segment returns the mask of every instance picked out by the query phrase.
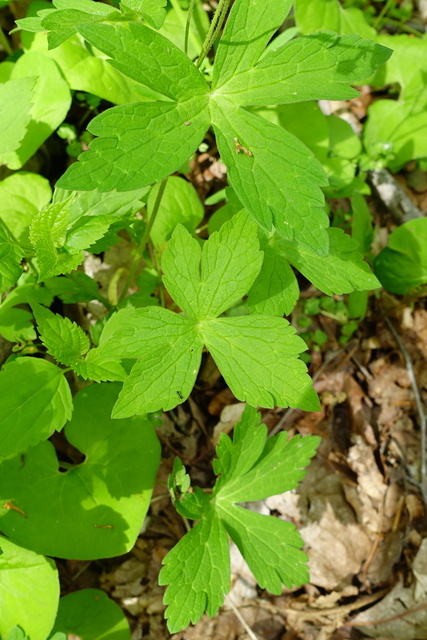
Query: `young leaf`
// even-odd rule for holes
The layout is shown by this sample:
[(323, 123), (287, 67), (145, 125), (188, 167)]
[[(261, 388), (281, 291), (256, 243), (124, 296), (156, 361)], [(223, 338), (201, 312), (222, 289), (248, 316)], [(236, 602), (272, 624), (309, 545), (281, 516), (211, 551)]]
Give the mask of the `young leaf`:
[[(199, 503), (205, 506), (198, 524), (166, 555), (159, 579), (160, 584), (168, 585), (164, 601), (169, 605), (166, 614), (170, 632), (174, 633), (199, 620), (204, 610), (212, 617), (218, 610), (230, 585), (230, 571), (225, 532), (235, 541), (261, 587), (269, 589), (272, 593), (281, 594), (282, 584), (290, 588), (303, 585), (308, 579), (307, 556), (300, 550), (304, 542), (292, 524), (273, 517), (261, 515), (241, 508), (235, 503), (256, 500), (294, 488), (305, 475), (305, 469), (319, 444), (319, 438), (313, 436), (288, 438), (288, 434), (282, 433), (268, 440), (265, 426), (259, 426), (260, 417), (253, 408), (247, 407), (235, 429), (233, 440), (222, 433), (217, 450), (218, 459), (214, 467), (216, 474), (220, 474), (212, 494)], [(200, 549), (200, 555), (195, 562), (194, 550)], [(194, 581), (197, 585), (196, 594), (193, 587)]]
[(90, 640), (100, 640), (114, 634), (114, 640), (130, 640), (130, 631), (128, 622), (122, 610), (104, 591), (97, 589), (83, 589), (62, 597), (59, 601), (58, 613), (49, 640), (54, 640), (53, 635), (59, 633), (64, 633), (66, 638), (73, 636)]
[(34, 216), (32, 224), (30, 228), (30, 239), (35, 251), (39, 269), (39, 282), (53, 276), (74, 270), (83, 261), (83, 255), (81, 251), (70, 253), (63, 249), (65, 243), (71, 197), (66, 200), (57, 204), (52, 204), (45, 207)]
[(78, 325), (67, 318), (53, 313), (48, 309), (39, 305), (34, 305), (33, 312), (36, 319), (41, 339), (46, 348), (48, 353), (54, 357), (59, 362), (65, 365), (71, 366), (83, 356), (89, 350), (90, 346), (89, 338)]
[(97, 382), (106, 381), (123, 381), (126, 377), (126, 373), (117, 360), (101, 353), (98, 349), (90, 349), (90, 342), (88, 337), (78, 325), (69, 319), (53, 313), (48, 309), (39, 305), (33, 305), (33, 312), (36, 319), (41, 339), (47, 350), (57, 361), (72, 368), (76, 373), (86, 379), (90, 379)]
[(73, 404), (69, 386), (60, 369), (48, 361), (34, 358), (20, 358), (5, 365), (0, 373), (0, 459), (8, 458), (21, 452), (47, 438), (56, 430), (60, 431), (67, 420), (71, 418)]
[(12, 342), (29, 341), (36, 339), (36, 335), (31, 314), (24, 309), (8, 308), (0, 307), (0, 334), (7, 340)]
[[(53, 626), (58, 606), (60, 592), (58, 574), (54, 562), (27, 549), (21, 548), (5, 537), (0, 537), (0, 636), (6, 640), (29, 640), (46, 640)], [(12, 634), (17, 626), (26, 631), (22, 634)]]
[[(85, 455), (85, 462), (70, 467), (66, 474), (59, 470), (63, 463), (59, 463), (53, 445), (47, 441), (26, 451), (24, 465), (20, 455), (0, 465), (0, 513), (1, 531), (26, 547), (47, 555), (78, 559), (105, 558), (125, 554), (133, 547), (149, 505), (160, 456), (160, 446), (151, 422), (145, 417), (135, 418), (117, 423), (110, 418), (112, 408), (117, 398), (120, 386), (111, 382), (84, 387), (75, 397), (75, 408), (73, 419), (65, 426), (65, 434), (70, 443)], [(5, 506), (10, 502), (21, 509), (28, 517)]]

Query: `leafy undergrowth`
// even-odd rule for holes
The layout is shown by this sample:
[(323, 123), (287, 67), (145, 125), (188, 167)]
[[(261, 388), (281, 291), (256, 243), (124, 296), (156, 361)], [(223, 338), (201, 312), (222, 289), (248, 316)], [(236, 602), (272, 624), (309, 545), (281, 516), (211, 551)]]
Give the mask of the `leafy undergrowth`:
[[(256, 1), (237, 0), (215, 56), (203, 54), (195, 66), (209, 22), (203, 4), (161, 0), (122, 0), (119, 7), (83, 0), (55, 0), (55, 4), (31, 3), (27, 19), (13, 1), (1, 15), (7, 30), (16, 22), (23, 32), (10, 35), (16, 52), (0, 63), (0, 235), (1, 253), (0, 362), (2, 444), (0, 471), (1, 562), (21, 570), (1, 576), (0, 634), (14, 624), (18, 601), (30, 640), (64, 640), (66, 635), (91, 640), (111, 635), (136, 640), (223, 638), (354, 640), (367, 636), (412, 639), (427, 637), (425, 511), (420, 475), (422, 404), (426, 401), (427, 313), (425, 309), (427, 177), (425, 61), (426, 45), (421, 16), (400, 2), (381, 3), (295, 0), (293, 14), (280, 26), (292, 2), (276, 0), (277, 14)], [(258, 33), (261, 18), (266, 31), (248, 46), (248, 34)], [(6, 640), (25, 640), (25, 632), (14, 628)], [(186, 11), (195, 10), (185, 44)], [(392, 185), (393, 199), (380, 187), (384, 176)], [(26, 581), (37, 585), (29, 598)]]

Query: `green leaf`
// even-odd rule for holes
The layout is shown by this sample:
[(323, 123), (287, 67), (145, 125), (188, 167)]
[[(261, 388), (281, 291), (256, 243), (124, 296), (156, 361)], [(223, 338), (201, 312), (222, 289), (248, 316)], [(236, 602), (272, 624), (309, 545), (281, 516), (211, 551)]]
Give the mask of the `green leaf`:
[(354, 84), (370, 75), (391, 56), (392, 51), (369, 40), (364, 40), (356, 35), (340, 36), (325, 32), (319, 32), (308, 36), (303, 36), (289, 42), (264, 56), (258, 63), (245, 73), (237, 73), (226, 82), (222, 80), (214, 85), (216, 94), (226, 96), (238, 105), (262, 105), (288, 103), (309, 100), (327, 99), (332, 100), (347, 100), (358, 96), (359, 92), (347, 85)]
[(389, 245), (380, 252), (374, 261), (374, 270), (382, 285), (390, 292), (400, 294), (408, 294), (415, 288), (427, 282), (427, 218), (418, 218), (410, 221), (395, 229), (389, 238)]
[(367, 38), (376, 38), (377, 34), (375, 29), (369, 25), (365, 18), (365, 14), (359, 9), (355, 7), (344, 8), (338, 0), (295, 0), (294, 5), (295, 17), (299, 31), (303, 34), (311, 33), (318, 30), (334, 31), (340, 34), (355, 34)]
[[(170, 238), (173, 231), (178, 224), (182, 224), (188, 231), (193, 232), (204, 217), (204, 209), (196, 190), (192, 184), (181, 178), (174, 176), (168, 178), (164, 193), (162, 197), (150, 235), (151, 241), (161, 249)], [(160, 184), (156, 184), (151, 190), (147, 202), (147, 214), (150, 218), (160, 186)]]
[(130, 376), (126, 379), (118, 401), (114, 408), (113, 417), (118, 418), (157, 411), (161, 408), (166, 411), (173, 408), (187, 399), (193, 387), (200, 366), (202, 347), (202, 342), (195, 329), (195, 323), (189, 319), (161, 308), (149, 307), (144, 309), (123, 309), (113, 316), (107, 324), (101, 336), (99, 348), (100, 353), (113, 358), (140, 358), (133, 367)]
[(259, 315), (230, 318), (222, 318), (204, 321), (201, 327), (201, 333), (206, 345), (233, 394), (241, 401), (245, 401), (254, 406), (273, 407), (277, 405), (283, 407), (298, 407), (308, 411), (317, 411), (321, 408), (303, 362), (297, 356), (307, 348), (303, 340), (295, 335), (295, 329), (285, 320), (281, 318)]
[(0, 84), (0, 162), (7, 165), (13, 163), (14, 153), (19, 147), (24, 138), (31, 119), (30, 113), (33, 105), (34, 89), (36, 82), (36, 78), (24, 78), (12, 79), (6, 82)]
[[(77, 271), (64, 277), (56, 277), (48, 279), (44, 283), (46, 289), (54, 296), (59, 298), (67, 304), (79, 302), (88, 302), (101, 298), (96, 282), (83, 272)], [(44, 304), (49, 307), (50, 301), (40, 301)]]
[(14, 342), (29, 341), (37, 339), (34, 327), (31, 321), (32, 317), (30, 313), (23, 309), (18, 309), (12, 308), (6, 309), (1, 306), (0, 309), (0, 334), (7, 340)]
[(121, 7), (140, 14), (149, 25), (155, 29), (160, 29), (164, 22), (166, 15), (166, 10), (167, 0), (121, 0)]
[(218, 316), (245, 295), (253, 283), (261, 268), (263, 256), (259, 249), (256, 226), (245, 211), (223, 225), (219, 231), (211, 235), (208, 242), (204, 244), (202, 251), (198, 242), (181, 226), (177, 227), (162, 259), (162, 266), (164, 273), (164, 283), (172, 297), (189, 317), (200, 320)]
[(76, 373), (86, 379), (91, 379), (97, 382), (106, 381), (122, 381), (126, 378), (126, 374), (119, 361), (102, 353), (97, 349), (90, 349), (90, 342), (88, 337), (78, 325), (67, 318), (53, 313), (49, 310), (39, 305), (33, 305), (33, 312), (36, 319), (41, 339), (47, 350), (57, 361), (72, 368)]
[(230, 564), (227, 534), (213, 507), (209, 503), (206, 512), (198, 524), (185, 535), (180, 541), (167, 555), (164, 560), (164, 566), (160, 572), (159, 585), (169, 585), (164, 598), (164, 603), (168, 605), (165, 616), (168, 621), (168, 627), (171, 633), (184, 629), (191, 623), (195, 624), (205, 611), (212, 617), (217, 613), (230, 587)]
[(49, 640), (54, 640), (52, 636), (56, 633), (64, 633), (67, 638), (74, 635), (82, 640), (105, 640), (109, 637), (115, 640), (130, 640), (130, 634), (129, 625), (122, 610), (114, 601), (110, 599), (104, 591), (97, 589), (82, 589), (82, 590), (71, 593), (60, 599), (57, 617)]
[[(28, 636), (33, 640), (46, 640), (53, 626), (58, 606), (59, 594), (59, 584), (58, 573), (53, 561), (43, 557), (27, 549), (23, 549), (4, 537), (0, 537), (0, 608), (1, 612), (0, 623), (0, 636), (12, 640), (22, 640)], [(10, 633), (18, 626), (26, 632), (19, 636)]]
[(65, 426), (65, 434), (70, 443), (85, 455), (84, 462), (70, 467), (65, 474), (58, 469), (64, 465), (59, 463), (51, 442), (44, 442), (26, 452), (23, 465), (20, 456), (0, 465), (1, 506), (10, 500), (26, 514), (27, 518), (12, 509), (0, 508), (1, 529), (10, 537), (29, 548), (48, 555), (77, 559), (90, 559), (112, 557), (126, 553), (133, 547), (147, 511), (160, 457), (160, 446), (150, 421), (145, 417), (118, 422), (110, 420), (111, 410), (116, 400), (120, 385), (107, 383), (85, 387), (75, 397), (75, 408), (72, 421)]
[(89, 338), (77, 324), (73, 322), (68, 318), (53, 313), (48, 309), (39, 305), (33, 305), (33, 312), (37, 322), (41, 340), (45, 346), (48, 353), (54, 357), (57, 361), (65, 365), (72, 366), (89, 350), (90, 346)]
[(217, 49), (214, 69), (213, 82), (215, 87), (221, 86), (237, 75), (243, 74), (253, 68), (263, 52), (268, 42), (284, 21), (293, 3), (289, 0), (271, 0), (268, 4), (260, 2), (247, 2), (240, 0), (233, 4), (224, 32)]
[(97, 188), (103, 191), (136, 189), (161, 180), (177, 169), (186, 161), (201, 142), (209, 125), (208, 100), (207, 96), (196, 96), (181, 102), (140, 103), (115, 107), (101, 114), (91, 121), (88, 130), (95, 135), (101, 136), (89, 145), (89, 151), (82, 153), (79, 163), (74, 163), (60, 179), (56, 185), (65, 189), (88, 190)]
[(282, 591), (282, 583), (289, 588), (301, 585), (308, 581), (307, 556), (300, 550), (303, 545), (302, 539), (291, 523), (269, 516), (264, 516), (241, 508), (235, 503), (256, 500), (258, 495), (265, 497), (294, 488), (305, 475), (305, 470), (321, 439), (311, 436), (288, 439), (288, 433), (282, 433), (267, 440), (267, 431), (264, 425), (259, 426), (260, 416), (254, 409), (247, 407), (235, 429), (233, 439), (222, 433), (217, 450), (218, 459), (214, 466), (215, 473), (219, 475), (211, 497), (206, 495), (199, 503), (204, 506), (199, 522), (165, 557), (159, 580), (160, 584), (168, 584), (164, 602), (169, 605), (166, 614), (170, 632), (174, 633), (199, 620), (205, 610), (211, 617), (217, 613), (230, 586), (230, 571), (225, 532), (234, 540), (261, 587), (279, 595)]
[(50, 202), (52, 192), (48, 180), (41, 176), (33, 173), (25, 172), (19, 172), (9, 176), (4, 180), (0, 182), (0, 218), (5, 222), (9, 229), (13, 229), (14, 236), (20, 244), (26, 247), (30, 245), (28, 232), (33, 216)]
[[(89, 25), (78, 29), (85, 39), (111, 58), (110, 64), (126, 75), (141, 83), (150, 87), (167, 98), (181, 102), (196, 96), (207, 94), (209, 87), (201, 74), (184, 53), (163, 36), (157, 32), (141, 24), (135, 23), (129, 23), (128, 28), (118, 25)], [(145, 55), (140, 55), (143, 49)]]
[(290, 315), (299, 297), (299, 286), (295, 275), (287, 260), (272, 247), (267, 244), (263, 247), (264, 257), (262, 269), (249, 292), (248, 297), (248, 304), (252, 313), (264, 314), (277, 316)]
[(364, 127), (363, 140), (369, 156), (375, 160), (380, 160), (383, 165), (390, 167), (392, 171), (397, 172), (407, 161), (427, 157), (427, 143), (426, 136), (420, 134), (427, 126), (427, 90), (423, 73), (413, 78), (412, 83), (398, 101), (392, 100), (379, 100), (370, 107), (367, 121)]
[[(268, 230), (274, 225), (280, 234), (288, 240), (297, 239), (322, 255), (327, 255), (328, 239), (325, 229), (328, 225), (328, 218), (324, 210), (324, 197), (320, 187), (328, 185), (323, 170), (310, 150), (293, 135), (255, 115), (238, 107), (222, 98), (211, 104), (211, 110), (218, 147), (223, 161), (227, 167), (230, 184), (235, 190), (240, 200), (261, 226)], [(236, 140), (252, 154), (236, 153)], [(274, 164), (270, 161), (274, 156)]]
[(41, 27), (48, 32), (48, 40), (50, 49), (56, 48), (66, 40), (75, 34), (79, 26), (109, 19), (114, 19), (121, 14), (108, 5), (98, 2), (89, 2), (82, 4), (81, 8), (73, 8), (69, 5), (67, 8), (51, 11), (41, 19)]
[(71, 253), (63, 249), (65, 243), (71, 198), (57, 204), (52, 204), (42, 209), (34, 216), (30, 230), (30, 240), (35, 250), (39, 271), (39, 282), (51, 277), (60, 274), (66, 273), (75, 269), (83, 261), (83, 252)]
[(43, 54), (36, 52), (28, 52), (21, 56), (15, 64), (11, 76), (13, 80), (20, 79), (29, 81), (33, 84), (36, 78), (34, 93), (32, 99), (33, 105), (30, 112), (31, 118), (24, 136), (17, 149), (7, 156), (6, 160), (0, 156), (0, 162), (7, 162), (9, 169), (20, 169), (25, 163), (63, 121), (71, 104), (71, 97), (69, 87), (55, 62)]
[(11, 236), (8, 230), (0, 220), (0, 293), (4, 292), (14, 285), (19, 278), (22, 272), (22, 269), (20, 265), (24, 252)]
[(69, 386), (60, 369), (48, 361), (34, 358), (20, 358), (5, 365), (0, 373), (0, 438), (1, 452), (0, 459), (8, 458), (28, 449), (51, 435), (55, 430), (60, 431), (67, 420), (71, 418), (73, 404)]
[(101, 52), (95, 49), (89, 50), (80, 36), (74, 36), (56, 48), (48, 50), (46, 33), (37, 33), (30, 43), (26, 33), (22, 33), (24, 47), (34, 51), (40, 51), (56, 62), (68, 83), (71, 89), (91, 93), (115, 104), (124, 104), (151, 100), (162, 99), (161, 95), (123, 75), (119, 70), (115, 70)]
[(359, 253), (357, 243), (340, 229), (331, 227), (328, 231), (330, 243), (330, 254), (325, 257), (317, 255), (301, 245), (288, 243), (278, 239), (277, 244), (278, 251), (311, 282), (319, 289), (328, 295), (349, 293), (353, 291), (371, 290), (379, 287), (379, 283), (375, 275), (371, 272), (368, 264), (363, 261), (363, 255)]
[(171, 409), (187, 399), (194, 384), (199, 367), (203, 343), (207, 345), (231, 389), (238, 399), (265, 406), (296, 406), (309, 410), (318, 410), (319, 404), (304, 365), (296, 356), (307, 348), (284, 319), (267, 316), (257, 316), (220, 319), (214, 319), (247, 293), (261, 269), (262, 254), (259, 249), (256, 226), (245, 211), (241, 211), (209, 238), (201, 250), (198, 242), (182, 227), (178, 226), (163, 257), (164, 282), (172, 296), (187, 315), (179, 315), (163, 308), (124, 309), (111, 317), (105, 326), (100, 339), (99, 352), (111, 358), (138, 358), (125, 382), (113, 415), (119, 418), (141, 413)]
[(90, 350), (83, 359), (77, 362), (73, 365), (73, 369), (77, 374), (85, 379), (89, 379), (96, 382), (111, 381), (124, 381), (126, 378), (126, 372), (117, 359), (112, 358), (107, 355), (103, 354), (96, 348)]

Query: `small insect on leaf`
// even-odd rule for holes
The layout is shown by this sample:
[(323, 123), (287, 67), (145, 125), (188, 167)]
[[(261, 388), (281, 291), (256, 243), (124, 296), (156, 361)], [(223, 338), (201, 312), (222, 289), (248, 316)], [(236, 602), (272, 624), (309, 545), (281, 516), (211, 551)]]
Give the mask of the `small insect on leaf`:
[(28, 518), (27, 514), (22, 510), (15, 505), (14, 504), (12, 501), (8, 501), (4, 503), (3, 508), (8, 510), (12, 510), (17, 512), (19, 513), (26, 518)]
[(236, 154), (238, 154), (242, 151), (243, 153), (249, 157), (252, 157), (253, 155), (251, 151), (244, 147), (240, 144), (238, 138), (234, 138), (234, 141), (236, 150)]

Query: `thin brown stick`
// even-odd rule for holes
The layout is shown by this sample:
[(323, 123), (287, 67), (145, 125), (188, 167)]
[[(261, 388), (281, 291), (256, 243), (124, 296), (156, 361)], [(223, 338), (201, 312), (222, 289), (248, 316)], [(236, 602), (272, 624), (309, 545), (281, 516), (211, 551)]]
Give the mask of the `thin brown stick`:
[(409, 378), (413, 392), (418, 415), (421, 438), (420, 469), (420, 488), (424, 501), (427, 502), (427, 491), (426, 487), (427, 467), (427, 455), (426, 451), (427, 437), (427, 418), (416, 379), (413, 364), (410, 356), (398, 333), (389, 318), (384, 319), (398, 345), (404, 357), (405, 362)]
[(426, 608), (427, 608), (427, 602), (424, 602), (423, 604), (417, 607), (406, 610), (400, 614), (387, 618), (374, 621), (348, 622), (343, 626), (351, 626), (355, 627), (364, 626), (372, 626), (389, 623), (411, 615)]

